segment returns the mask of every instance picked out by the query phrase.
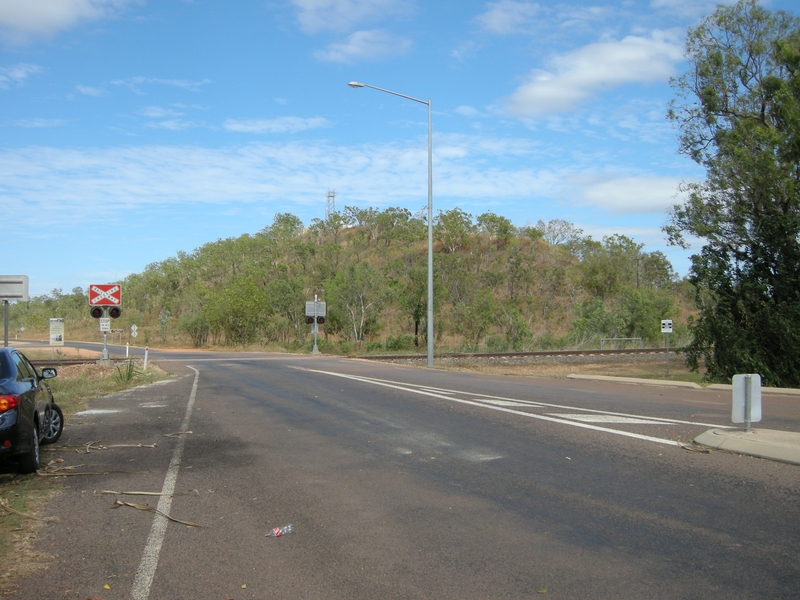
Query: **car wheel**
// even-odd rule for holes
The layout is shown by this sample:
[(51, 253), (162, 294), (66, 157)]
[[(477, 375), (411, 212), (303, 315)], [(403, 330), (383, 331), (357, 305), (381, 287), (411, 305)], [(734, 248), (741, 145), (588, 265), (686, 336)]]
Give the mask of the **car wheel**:
[(18, 468), (19, 472), (23, 474), (28, 474), (36, 472), (40, 466), (39, 451), (39, 445), (38, 428), (34, 422), (31, 444), (32, 443), (30, 451), (19, 458)]
[(52, 408), (46, 411), (44, 419), (44, 426), (41, 441), (41, 445), (51, 444), (57, 441), (60, 437), (63, 430), (64, 422), (62, 411), (58, 405), (53, 402)]

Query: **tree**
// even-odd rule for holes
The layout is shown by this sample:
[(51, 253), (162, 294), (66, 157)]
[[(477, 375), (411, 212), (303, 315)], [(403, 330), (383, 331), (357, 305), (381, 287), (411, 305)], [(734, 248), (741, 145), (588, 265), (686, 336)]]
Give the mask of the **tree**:
[(567, 221), (559, 219), (554, 219), (545, 224), (541, 219), (537, 223), (535, 230), (543, 233), (542, 238), (552, 245), (563, 245), (570, 247), (579, 242), (584, 231), (578, 228), (573, 224)]
[(354, 341), (359, 345), (371, 328), (375, 328), (384, 296), (384, 283), (381, 274), (373, 268), (366, 262), (351, 263), (346, 264), (326, 286), (327, 293), (333, 311), (345, 315), (341, 320), (345, 323)]
[(679, 98), (673, 103), (668, 117), (680, 127), (680, 151), (707, 169), (706, 181), (682, 186), (689, 196), (683, 205), (675, 206), (664, 229), (672, 243), (687, 247), (686, 234), (703, 239), (702, 251), (692, 257), (691, 275), (701, 315), (689, 326), (695, 337), (687, 352), (689, 363), (695, 370), (704, 358), (709, 380), (727, 381), (736, 373), (759, 372), (767, 385), (800, 386), (800, 236), (800, 21), (787, 13), (762, 9), (755, 0), (740, 0), (735, 6), (721, 6), (688, 34), (686, 48), (690, 69), (672, 84)]
[(444, 246), (446, 251), (451, 254), (460, 249), (466, 242), (469, 235), (473, 233), (474, 228), (472, 224), (472, 215), (458, 208), (454, 208), (446, 211), (440, 211), (435, 221), (434, 228), (434, 233), (436, 237)]
[(495, 241), (500, 249), (505, 247), (516, 231), (510, 220), (505, 217), (499, 216), (490, 211), (477, 217), (477, 225), (481, 231), (490, 237), (490, 241)]

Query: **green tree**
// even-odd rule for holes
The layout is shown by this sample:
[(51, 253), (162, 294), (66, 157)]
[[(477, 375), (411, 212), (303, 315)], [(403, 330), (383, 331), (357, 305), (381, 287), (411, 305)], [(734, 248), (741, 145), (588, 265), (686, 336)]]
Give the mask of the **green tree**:
[(701, 252), (693, 257), (689, 280), (694, 284), (701, 315), (690, 325), (695, 338), (686, 352), (691, 366), (697, 368), (704, 358), (709, 380), (727, 381), (736, 373), (758, 372), (767, 385), (800, 386), (800, 221), (800, 23), (797, 18), (781, 11), (769, 12), (753, 0), (742, 0), (733, 6), (721, 6), (688, 33), (685, 52), (690, 64), (688, 72), (672, 83), (678, 95), (668, 115), (680, 127), (680, 150), (706, 169), (706, 181), (682, 186), (689, 196), (683, 205), (675, 206), (665, 229), (672, 243), (686, 246), (685, 234), (703, 239)]
[(510, 220), (505, 217), (499, 216), (490, 211), (477, 217), (477, 225), (480, 231), (488, 236), (490, 240), (496, 243), (499, 248), (504, 248), (514, 235), (515, 229)]
[(472, 224), (472, 215), (458, 208), (454, 208), (446, 211), (440, 211), (435, 220), (434, 227), (434, 234), (437, 240), (441, 242), (447, 252), (452, 254), (461, 248), (466, 242), (469, 235), (473, 233), (474, 228)]
[(351, 339), (358, 344), (362, 342), (366, 334), (377, 328), (377, 323), (384, 298), (384, 283), (382, 275), (366, 262), (350, 263), (345, 264), (332, 281), (326, 285), (327, 296), (330, 300), (332, 310), (341, 314), (340, 319), (345, 325)]
[(224, 334), (226, 343), (230, 345), (245, 344), (253, 342), (257, 340), (267, 321), (269, 316), (267, 297), (264, 288), (257, 283), (253, 277), (239, 277), (225, 287), (215, 288), (209, 295), (203, 309), (203, 314), (212, 331)]

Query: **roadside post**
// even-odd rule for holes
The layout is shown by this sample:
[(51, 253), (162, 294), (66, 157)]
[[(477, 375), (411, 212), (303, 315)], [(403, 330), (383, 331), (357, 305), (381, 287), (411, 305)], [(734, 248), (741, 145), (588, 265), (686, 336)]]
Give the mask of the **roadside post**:
[(315, 293), (314, 302), (306, 302), (305, 314), (306, 316), (306, 323), (312, 326), (312, 332), (314, 336), (314, 344), (311, 354), (320, 354), (317, 344), (318, 328), (318, 324), (324, 324), (327, 313), (327, 306), (325, 301), (318, 301), (318, 297)]
[(664, 335), (665, 340), (666, 358), (666, 376), (669, 377), (669, 336), (673, 331), (673, 320), (661, 320), (661, 330)]
[[(136, 338), (138, 334), (138, 328), (136, 324), (132, 324), (130, 328), (130, 338)], [(130, 343), (126, 341), (126, 358), (130, 357), (129, 356), (129, 349)]]
[(8, 348), (9, 310), (9, 303), (12, 301), (29, 301), (29, 295), (28, 291), (29, 283), (29, 278), (25, 275), (17, 275), (15, 276), (0, 276), (0, 299), (4, 304), (4, 346)]
[(739, 374), (733, 376), (732, 381), (733, 385), (732, 400), (732, 423), (745, 423), (745, 432), (752, 432), (752, 422), (760, 422), (762, 413), (761, 410), (761, 379), (759, 374)]
[(101, 360), (108, 361), (109, 357), (107, 343), (107, 338), (108, 334), (111, 330), (111, 319), (115, 319), (121, 316), (122, 295), (121, 286), (118, 284), (91, 284), (89, 287), (89, 297), (90, 315), (94, 318), (98, 319), (99, 329), (103, 334), (103, 348)]

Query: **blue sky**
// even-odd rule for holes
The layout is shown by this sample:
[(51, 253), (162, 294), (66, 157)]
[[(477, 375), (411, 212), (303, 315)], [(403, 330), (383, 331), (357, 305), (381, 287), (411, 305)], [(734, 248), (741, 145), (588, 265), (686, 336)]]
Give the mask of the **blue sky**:
[[(664, 117), (673, 94), (668, 79), (684, 72), (683, 43), (686, 30), (716, 6), (704, 0), (614, 1), (596, 4), (522, 1), (319, 0), (0, 0), (0, 207), (3, 217), (0, 274), (29, 275), (32, 296), (117, 280), (152, 263), (218, 239), (258, 232), (279, 212), (292, 212), (306, 223), (325, 216), (326, 192), (336, 190), (336, 206), (403, 206), (416, 213), (427, 203), (427, 107), (373, 90), (347, 87), (353, 79), (432, 102), (434, 139), (434, 210), (458, 207), (476, 216), (490, 210), (520, 225), (565, 218), (596, 239), (619, 232), (666, 253), (682, 276), (688, 269), (687, 252), (667, 246), (660, 230), (669, 207), (679, 201), (678, 183), (701, 180), (704, 172), (677, 152), (677, 134)], [(775, 0), (765, 6), (790, 10), (792, 2)]]

